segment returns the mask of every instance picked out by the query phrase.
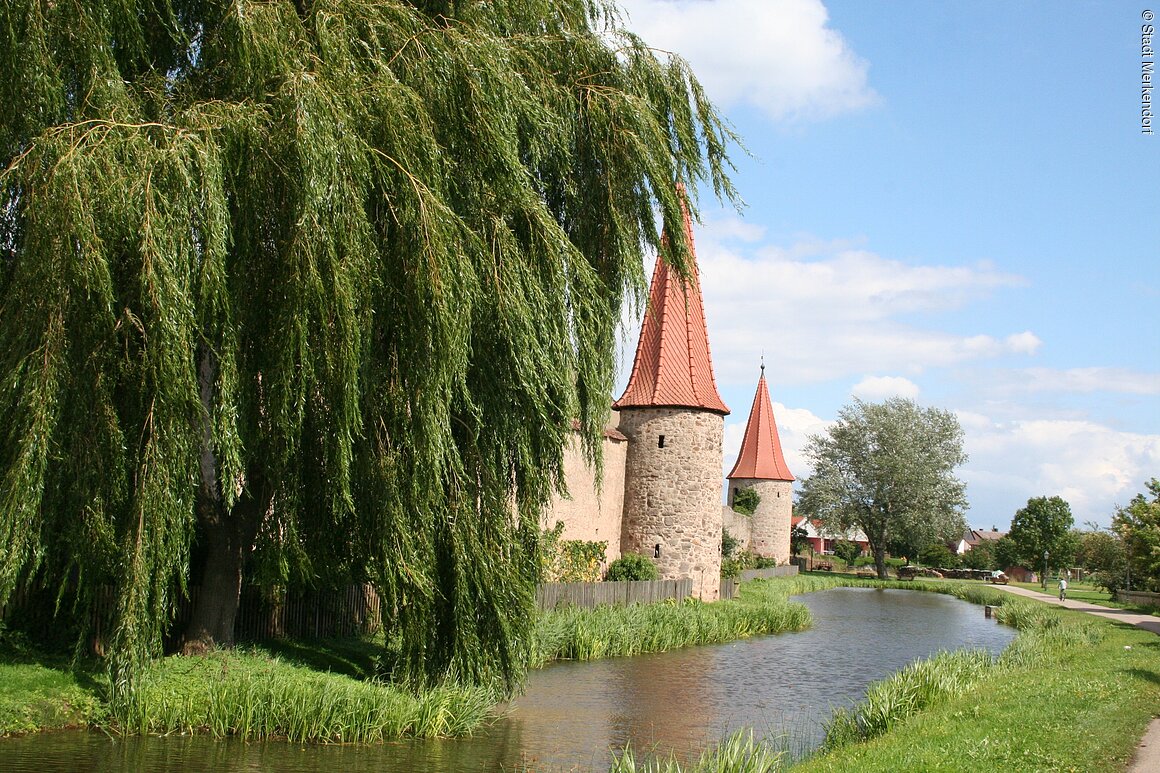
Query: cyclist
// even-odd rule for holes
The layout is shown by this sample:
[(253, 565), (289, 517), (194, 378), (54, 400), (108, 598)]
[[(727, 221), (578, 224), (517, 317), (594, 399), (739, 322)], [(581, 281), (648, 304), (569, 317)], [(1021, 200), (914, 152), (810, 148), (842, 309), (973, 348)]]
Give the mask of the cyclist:
[(1064, 601), (1066, 597), (1067, 583), (1067, 579), (1061, 578), (1059, 582), (1059, 597), (1060, 601)]

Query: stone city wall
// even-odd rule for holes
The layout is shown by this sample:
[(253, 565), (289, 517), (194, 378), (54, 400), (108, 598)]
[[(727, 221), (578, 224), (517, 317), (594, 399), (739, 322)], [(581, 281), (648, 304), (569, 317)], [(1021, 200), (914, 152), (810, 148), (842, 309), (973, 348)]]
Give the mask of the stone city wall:
[(564, 457), (564, 472), (569, 496), (554, 495), (550, 504), (541, 517), (541, 526), (546, 529), (553, 528), (558, 521), (563, 521), (565, 526), (562, 536), (564, 540), (606, 541), (605, 566), (620, 556), (625, 476), (625, 465), (628, 443), (619, 432), (612, 430), (605, 433), (603, 444), (603, 479), (601, 485), (597, 485), (595, 470), (585, 460), (578, 432), (570, 441)]

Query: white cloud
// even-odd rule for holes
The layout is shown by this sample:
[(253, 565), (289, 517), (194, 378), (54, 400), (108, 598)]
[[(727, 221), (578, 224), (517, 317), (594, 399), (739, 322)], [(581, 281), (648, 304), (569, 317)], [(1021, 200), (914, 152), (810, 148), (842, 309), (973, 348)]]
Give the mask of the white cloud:
[(901, 397), (913, 399), (918, 397), (920, 390), (917, 384), (903, 377), (883, 376), (867, 376), (860, 381), (851, 388), (851, 395), (867, 401), (878, 401), (893, 397)]
[(983, 332), (964, 334), (940, 330), (927, 322), (921, 327), (905, 320), (909, 315), (935, 315), (962, 308), (1001, 289), (1023, 285), (1025, 280), (984, 263), (971, 266), (912, 265), (883, 257), (850, 242), (822, 242), (806, 239), (787, 247), (736, 243), (737, 225), (727, 220), (708, 223), (696, 238), (702, 286), (718, 378), (727, 383), (747, 383), (755, 353), (767, 352), (782, 384), (804, 384), (868, 373), (894, 372), (896, 378), (911, 379), (929, 369), (1002, 356), (1034, 354), (1041, 342), (1033, 331), (1020, 331), (997, 335)]
[(1013, 384), (1016, 388), (1029, 392), (1041, 392), (1045, 391), (1078, 393), (1111, 392), (1144, 395), (1160, 395), (1160, 373), (1142, 373), (1122, 368), (1102, 367), (1085, 367), (1060, 370), (1044, 368), (1029, 368), (1014, 373)]
[(712, 99), (723, 107), (745, 104), (758, 108), (775, 121), (816, 120), (859, 110), (879, 99), (867, 83), (868, 63), (856, 54), (839, 32), (827, 26), (828, 14), (821, 0), (620, 0), (628, 14), (627, 25), (653, 47), (677, 53), (688, 60)]
[(978, 413), (958, 413), (966, 434), (965, 447), (971, 459), (963, 470), (973, 504), (971, 522), (995, 521), (1003, 529), (1018, 508), (1032, 497), (1058, 495), (1070, 502), (1077, 527), (1090, 520), (1107, 526), (1115, 504), (1126, 504), (1160, 468), (1160, 436), (1120, 431), (1091, 421), (1035, 419), (997, 423)]

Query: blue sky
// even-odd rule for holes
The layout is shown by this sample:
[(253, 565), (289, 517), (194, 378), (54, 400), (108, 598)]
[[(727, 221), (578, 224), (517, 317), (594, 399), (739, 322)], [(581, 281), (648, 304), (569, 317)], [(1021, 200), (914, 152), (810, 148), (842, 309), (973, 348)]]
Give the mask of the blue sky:
[[(726, 419), (726, 468), (734, 462), (764, 352), (772, 399), (791, 470), (801, 479), (811, 472), (800, 450), (855, 395), (874, 401), (898, 394), (956, 412), (964, 428), (971, 461), (958, 472), (968, 485), (970, 525), (1006, 529), (1014, 512), (1032, 496), (1061, 495), (1070, 502), (1077, 523), (1109, 524), (1112, 512), (1160, 474), (1160, 269), (1157, 214), (1160, 209), (1160, 137), (1140, 134), (1141, 27), (1147, 2), (862, 2), (851, 0), (622, 0), (629, 26), (653, 46), (684, 56), (752, 153), (734, 152), (744, 210), (721, 209), (709, 193), (701, 195), (697, 247), (718, 386), (733, 414)], [(637, 329), (633, 321), (622, 359), (630, 367)]]

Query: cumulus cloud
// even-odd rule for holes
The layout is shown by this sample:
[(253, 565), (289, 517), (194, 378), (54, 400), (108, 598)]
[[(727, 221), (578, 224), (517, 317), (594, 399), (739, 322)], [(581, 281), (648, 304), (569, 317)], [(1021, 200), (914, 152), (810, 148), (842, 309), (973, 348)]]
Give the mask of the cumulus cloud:
[(879, 401), (893, 397), (900, 397), (914, 399), (918, 397), (920, 390), (917, 384), (903, 377), (887, 376), (869, 376), (864, 378), (851, 388), (852, 395), (866, 401)]
[(1109, 392), (1144, 395), (1160, 395), (1160, 373), (1143, 373), (1122, 368), (1104, 367), (1087, 367), (1066, 369), (1028, 368), (1012, 373), (1011, 384), (1014, 388), (1028, 392), (1041, 392), (1045, 391), (1078, 393)]
[[(796, 385), (883, 371), (912, 382), (900, 394), (913, 394), (913, 379), (930, 368), (1013, 355), (1033, 355), (1042, 343), (1033, 331), (959, 333), (941, 330), (929, 323), (919, 326), (907, 320), (914, 315), (930, 316), (955, 311), (1002, 289), (1024, 285), (1024, 280), (986, 263), (964, 266), (909, 264), (881, 256), (849, 241), (828, 242), (804, 239), (788, 247), (765, 245), (759, 240), (742, 243), (732, 235), (740, 229), (728, 219), (706, 224), (696, 238), (702, 285), (718, 377), (726, 382), (745, 383), (755, 353), (770, 352), (781, 382)], [(879, 388), (883, 385), (870, 383), (865, 388)]]
[(688, 60), (712, 99), (722, 106), (748, 105), (759, 109), (775, 121), (818, 120), (865, 108), (879, 99), (868, 83), (868, 63), (856, 54), (839, 32), (828, 26), (828, 14), (821, 0), (620, 0), (628, 15), (627, 26), (652, 46), (679, 54)]
[(971, 522), (1007, 524), (1016, 511), (1031, 497), (1059, 495), (1070, 503), (1077, 526), (1089, 521), (1105, 525), (1109, 524), (1115, 504), (1126, 504), (1135, 494), (1144, 490), (1144, 483), (1160, 470), (1160, 435), (1120, 431), (1089, 420), (1034, 419), (1006, 422), (993, 421), (981, 414), (960, 412), (958, 416), (966, 434), (965, 448), (971, 459), (962, 471), (972, 500)]

